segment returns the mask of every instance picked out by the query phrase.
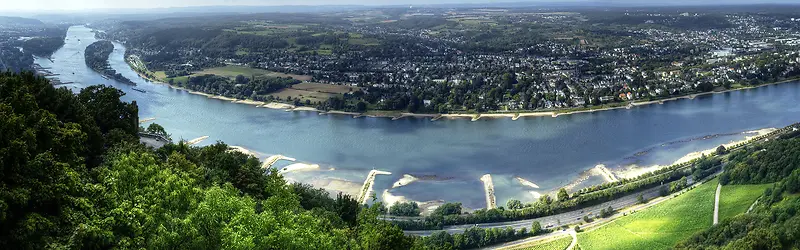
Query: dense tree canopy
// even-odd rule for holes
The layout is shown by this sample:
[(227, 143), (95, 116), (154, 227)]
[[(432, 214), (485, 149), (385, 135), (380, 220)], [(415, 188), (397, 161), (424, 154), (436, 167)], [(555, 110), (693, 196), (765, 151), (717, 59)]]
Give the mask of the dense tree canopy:
[(419, 206), (416, 202), (410, 201), (412, 202), (403, 202), (397, 203), (390, 207), (389, 212), (389, 214), (393, 215), (402, 216), (419, 216), (420, 212)]
[(775, 182), (774, 187), (766, 189), (751, 213), (744, 214), (725, 220), (705, 231), (698, 233), (685, 241), (677, 244), (676, 249), (797, 249), (800, 245), (800, 197), (796, 194), (800, 193), (800, 171), (798, 167), (800, 152), (800, 139), (782, 139), (768, 142), (761, 146), (742, 151), (732, 153), (728, 169), (723, 175), (725, 182), (733, 184), (750, 183), (754, 184)]
[(767, 183), (778, 181), (787, 176), (800, 166), (800, 154), (795, 152), (800, 152), (800, 144), (797, 139), (792, 139), (788, 140), (780, 140), (762, 145), (752, 147), (745, 151), (734, 152), (730, 156), (731, 162), (727, 164), (721, 180), (734, 184)]
[(84, 55), (87, 66), (100, 73), (106, 76), (114, 79), (120, 82), (135, 85), (131, 80), (123, 76), (114, 69), (109, 66), (108, 60), (110, 55), (114, 49), (114, 45), (109, 41), (102, 40), (93, 43), (86, 47)]
[[(0, 175), (0, 249), (31, 249), (54, 248), (93, 249), (125, 248), (148, 249), (211, 249), (229, 248), (248, 249), (409, 249), (415, 238), (406, 237), (398, 227), (377, 219), (377, 206), (363, 208), (351, 197), (342, 194), (332, 199), (326, 192), (301, 185), (289, 185), (273, 170), (262, 170), (256, 158), (231, 150), (224, 142), (201, 148), (178, 144), (169, 144), (157, 151), (137, 143), (137, 105), (120, 101), (123, 92), (109, 87), (95, 86), (87, 88), (76, 96), (66, 89), (54, 89), (47, 80), (30, 74), (18, 75), (0, 74), (0, 161), (3, 167)], [(152, 131), (162, 132), (163, 128), (151, 126)]]

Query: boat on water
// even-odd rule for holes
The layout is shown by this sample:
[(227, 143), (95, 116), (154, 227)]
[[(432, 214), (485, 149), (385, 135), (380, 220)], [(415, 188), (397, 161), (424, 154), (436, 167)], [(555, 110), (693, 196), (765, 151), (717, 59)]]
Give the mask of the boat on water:
[(147, 91), (145, 91), (145, 90), (133, 87), (130, 89), (132, 89), (139, 92), (143, 93), (147, 93)]

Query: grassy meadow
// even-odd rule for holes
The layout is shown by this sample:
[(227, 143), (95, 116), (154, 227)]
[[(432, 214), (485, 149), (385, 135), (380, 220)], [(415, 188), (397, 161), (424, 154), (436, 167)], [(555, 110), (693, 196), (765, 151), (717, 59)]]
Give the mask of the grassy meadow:
[(595, 229), (578, 235), (578, 244), (582, 250), (607, 249), (646, 249), (650, 250), (671, 249), (673, 245), (697, 232), (712, 226), (715, 190), (718, 183), (716, 178), (682, 194), (677, 197), (654, 206), (628, 215)]

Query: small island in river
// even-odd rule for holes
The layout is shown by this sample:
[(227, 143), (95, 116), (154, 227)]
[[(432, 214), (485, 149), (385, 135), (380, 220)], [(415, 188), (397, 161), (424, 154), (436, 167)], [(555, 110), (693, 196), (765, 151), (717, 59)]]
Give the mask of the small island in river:
[(104, 76), (126, 84), (136, 85), (134, 82), (118, 73), (112, 68), (110, 66), (108, 62), (109, 55), (113, 52), (114, 46), (111, 42), (103, 40), (92, 43), (86, 47), (84, 55), (86, 64), (95, 71), (102, 74)]

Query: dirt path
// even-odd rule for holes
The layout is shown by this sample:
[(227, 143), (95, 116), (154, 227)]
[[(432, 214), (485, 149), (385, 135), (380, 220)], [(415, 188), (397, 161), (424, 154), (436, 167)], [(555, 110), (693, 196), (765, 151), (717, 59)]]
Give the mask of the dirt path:
[(713, 218), (713, 225), (714, 225), (718, 224), (719, 218), (719, 199), (722, 185), (720, 184), (719, 183), (716, 189), (715, 200)]
[(572, 241), (568, 247), (567, 246), (566, 250), (573, 250), (577, 244), (578, 240), (577, 238), (577, 234), (575, 230), (570, 230), (569, 233), (573, 240)]

